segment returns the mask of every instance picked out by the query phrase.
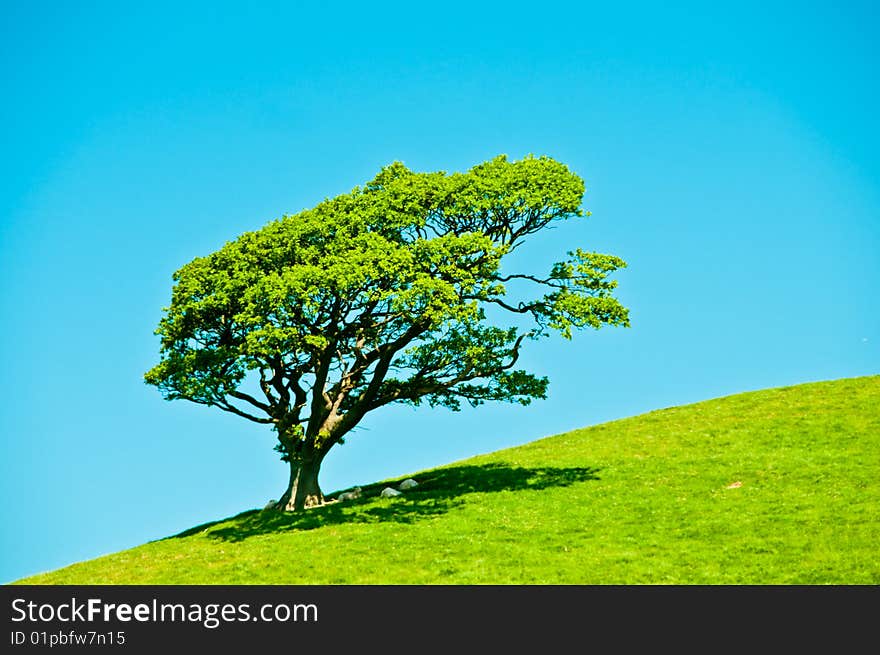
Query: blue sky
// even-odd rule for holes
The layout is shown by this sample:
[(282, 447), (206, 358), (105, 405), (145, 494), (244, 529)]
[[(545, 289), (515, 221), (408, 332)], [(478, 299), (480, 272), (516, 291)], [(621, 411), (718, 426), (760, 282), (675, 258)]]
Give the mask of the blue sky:
[(613, 418), (747, 390), (880, 372), (880, 161), (877, 11), (869, 2), (735, 3), (554, 3), (334, 4), (331, 10), (304, 3), (4, 3), (0, 32), (0, 123), (4, 156), (0, 161), (0, 436), (2, 440), (0, 582), (125, 548), (250, 508), (278, 496), (287, 478), (268, 430), (210, 408), (164, 400), (141, 376), (157, 359), (156, 324), (170, 297), (172, 271), (250, 229), (363, 183), (394, 159), (418, 170), (461, 170), (497, 155), (546, 154), (564, 162), (586, 179), (588, 220), (567, 223), (537, 240), (522, 262), (541, 271), (554, 254), (578, 246), (625, 258), (618, 296), (631, 310), (632, 328), (580, 333), (572, 341), (534, 343), (522, 361), (551, 380), (550, 399), (525, 407), (500, 405), (462, 411), (398, 408), (374, 415), (324, 462), (324, 491), (402, 474)]

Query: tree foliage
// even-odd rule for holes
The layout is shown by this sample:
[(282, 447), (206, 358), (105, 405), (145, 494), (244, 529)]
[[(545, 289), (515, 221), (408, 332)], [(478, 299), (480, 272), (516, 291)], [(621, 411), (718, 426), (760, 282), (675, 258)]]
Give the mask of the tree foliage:
[(144, 378), (168, 397), (213, 406), (276, 429), (282, 458), (294, 464), (310, 458), (320, 458), (369, 412), (391, 403), (428, 404), (458, 409), (463, 401), (475, 406), (487, 401), (529, 402), (546, 396), (547, 379), (515, 367), (523, 344), (555, 333), (570, 339), (573, 329), (628, 324), (628, 311), (611, 295), (616, 283), (609, 275), (626, 264), (618, 257), (575, 249), (545, 272), (506, 271), (501, 264), (531, 236), (558, 221), (589, 215), (581, 209), (584, 182), (564, 165), (545, 156), (512, 161), (501, 155), (464, 173), (416, 173), (397, 162), (384, 168), (368, 184), (244, 234), (208, 256), (196, 258), (175, 273), (172, 297), (156, 330), (161, 339), (161, 360)]

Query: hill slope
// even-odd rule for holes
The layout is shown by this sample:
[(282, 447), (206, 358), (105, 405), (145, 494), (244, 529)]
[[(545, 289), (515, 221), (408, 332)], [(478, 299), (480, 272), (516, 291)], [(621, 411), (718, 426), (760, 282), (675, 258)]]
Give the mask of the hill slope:
[(567, 433), (412, 475), (422, 484), (403, 496), (391, 499), (369, 498), (330, 505), (298, 515), (253, 511), (187, 531), (180, 535), (20, 581), (35, 584), (168, 584), (201, 583), (256, 584), (481, 584), (486, 583), (639, 584), (880, 584), (880, 561), (875, 552), (880, 539), (880, 375), (752, 392), (655, 412)]

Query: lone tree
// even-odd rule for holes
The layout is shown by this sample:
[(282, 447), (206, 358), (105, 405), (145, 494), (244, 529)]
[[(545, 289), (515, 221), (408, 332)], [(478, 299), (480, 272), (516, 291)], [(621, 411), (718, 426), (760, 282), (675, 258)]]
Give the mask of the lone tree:
[(486, 401), (528, 402), (546, 396), (548, 379), (514, 368), (524, 342), (557, 333), (570, 340), (573, 328), (629, 325), (627, 310), (611, 295), (616, 283), (608, 275), (627, 264), (618, 257), (576, 249), (543, 274), (502, 269), (503, 260), (536, 233), (558, 221), (590, 215), (581, 209), (584, 181), (548, 156), (511, 161), (501, 155), (464, 173), (415, 173), (400, 163), (389, 164), (364, 186), (244, 234), (208, 256), (196, 258), (175, 273), (172, 298), (155, 332), (161, 336), (161, 361), (144, 375), (147, 383), (157, 386), (166, 399), (183, 399), (221, 409), (276, 430), (277, 449), (290, 468), (289, 485), (277, 503), (278, 509), (297, 510), (324, 503), (317, 476), (323, 459), (368, 413), (391, 403), (440, 405), (457, 411), (462, 399), (474, 407)]

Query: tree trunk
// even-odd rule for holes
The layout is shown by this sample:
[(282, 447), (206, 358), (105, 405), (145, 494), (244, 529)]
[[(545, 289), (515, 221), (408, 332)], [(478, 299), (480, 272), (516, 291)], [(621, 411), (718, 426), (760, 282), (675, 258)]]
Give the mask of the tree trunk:
[(314, 452), (305, 452), (299, 457), (290, 461), (290, 476), (288, 488), (276, 504), (276, 508), (286, 511), (300, 511), (306, 508), (324, 504), (324, 498), (318, 483), (318, 476), (324, 453)]

